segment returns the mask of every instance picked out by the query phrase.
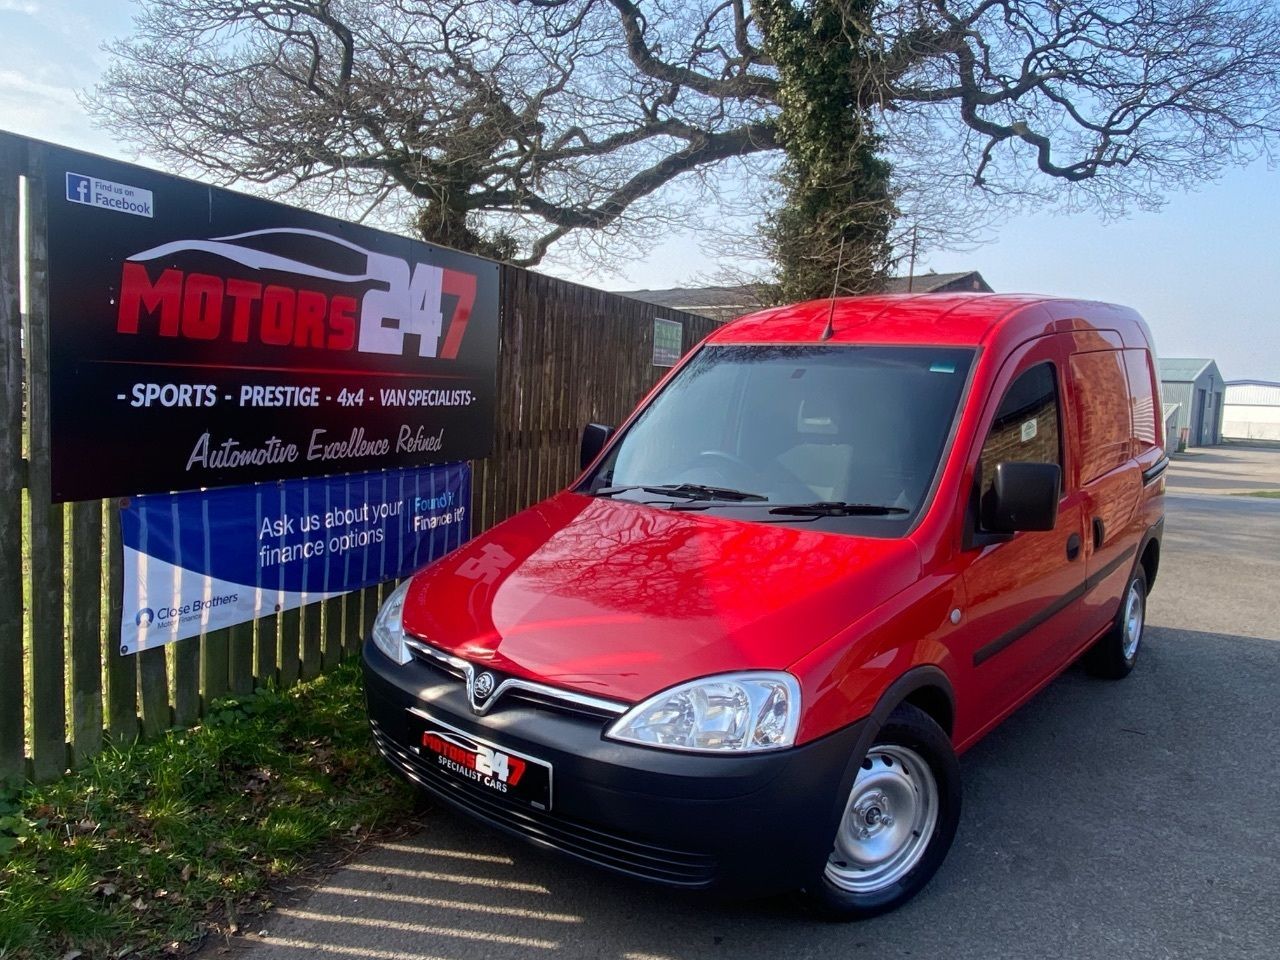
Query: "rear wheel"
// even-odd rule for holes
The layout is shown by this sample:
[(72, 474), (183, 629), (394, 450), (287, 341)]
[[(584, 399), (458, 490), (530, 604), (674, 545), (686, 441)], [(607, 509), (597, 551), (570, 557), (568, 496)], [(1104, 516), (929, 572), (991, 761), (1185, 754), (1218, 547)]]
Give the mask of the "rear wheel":
[(1096, 676), (1109, 679), (1121, 679), (1129, 674), (1136, 663), (1144, 631), (1147, 593), (1147, 580), (1144, 568), (1139, 564), (1133, 574), (1123, 596), (1112, 628), (1085, 653), (1084, 662), (1087, 669)]
[(908, 900), (921, 890), (940, 866), (952, 842), (959, 818), (961, 793), (958, 762), (946, 733), (925, 712), (904, 703), (893, 712), (864, 758), (845, 803), (844, 811), (822, 874), (805, 891), (823, 915), (833, 919), (854, 920), (890, 911)]

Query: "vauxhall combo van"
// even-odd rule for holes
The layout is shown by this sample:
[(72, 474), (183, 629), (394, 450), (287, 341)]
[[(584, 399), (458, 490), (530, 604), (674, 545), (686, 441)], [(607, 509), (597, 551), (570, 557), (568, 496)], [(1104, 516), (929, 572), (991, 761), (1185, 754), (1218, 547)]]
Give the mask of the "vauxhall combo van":
[(1141, 317), (1124, 307), (1030, 296), (930, 295), (812, 302), (758, 312), (718, 328), (680, 363), (616, 432), (593, 424), (583, 434), (583, 474), (566, 490), (516, 515), (417, 573), (389, 596), (364, 650), (368, 710), (377, 746), (395, 769), (429, 794), (500, 830), (618, 873), (674, 887), (749, 895), (800, 889), (829, 917), (858, 918), (891, 909), (915, 895), (938, 869), (955, 835), (961, 805), (960, 755), (1078, 658), (1100, 677), (1119, 679), (1131, 671), (1141, 649), (1147, 596), (1159, 567), (1166, 465), (1151, 336)]

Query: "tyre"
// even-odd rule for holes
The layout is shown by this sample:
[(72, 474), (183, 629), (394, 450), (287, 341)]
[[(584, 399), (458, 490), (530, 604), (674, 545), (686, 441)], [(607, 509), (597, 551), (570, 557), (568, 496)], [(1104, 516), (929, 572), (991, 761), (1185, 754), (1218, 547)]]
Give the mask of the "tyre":
[(1085, 653), (1084, 664), (1089, 673), (1107, 679), (1122, 679), (1132, 671), (1139, 653), (1144, 628), (1147, 593), (1147, 580), (1144, 568), (1138, 564), (1123, 595), (1112, 628)]
[(822, 915), (835, 920), (858, 920), (892, 910), (914, 897), (929, 881), (946, 856), (955, 835), (961, 808), (960, 768), (948, 736), (935, 721), (919, 709), (905, 703), (894, 710), (869, 749), (852, 786), (823, 873), (806, 887), (806, 896)]

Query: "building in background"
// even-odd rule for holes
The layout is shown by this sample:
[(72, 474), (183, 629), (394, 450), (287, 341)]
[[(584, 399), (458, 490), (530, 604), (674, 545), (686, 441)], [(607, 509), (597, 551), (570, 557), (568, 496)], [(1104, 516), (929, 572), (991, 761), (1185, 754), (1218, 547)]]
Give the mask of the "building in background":
[(971, 271), (951, 273), (930, 272), (909, 277), (897, 277), (888, 279), (884, 293), (892, 294), (915, 293), (975, 292), (987, 293), (994, 292), (978, 271)]
[(1174, 403), (1166, 405), (1162, 404), (1162, 409), (1164, 421), (1164, 430), (1165, 446), (1166, 450), (1178, 450), (1178, 416), (1181, 408), (1180, 404)]
[(1162, 358), (1159, 362), (1162, 401), (1166, 412), (1177, 404), (1176, 433), (1166, 436), (1166, 445), (1172, 449), (1218, 444), (1221, 440), (1224, 403), (1224, 382), (1215, 361), (1201, 358)]
[(1239, 380), (1226, 383), (1222, 434), (1224, 438), (1236, 440), (1263, 440), (1280, 441), (1280, 382), (1255, 380)]
[[(622, 295), (670, 309), (691, 313), (724, 322), (771, 305), (771, 290), (766, 284), (742, 284), (726, 286), (686, 287), (617, 291)], [(910, 277), (896, 277), (888, 279), (884, 292), (896, 294), (907, 293), (994, 292), (978, 271), (954, 273), (927, 273)]]

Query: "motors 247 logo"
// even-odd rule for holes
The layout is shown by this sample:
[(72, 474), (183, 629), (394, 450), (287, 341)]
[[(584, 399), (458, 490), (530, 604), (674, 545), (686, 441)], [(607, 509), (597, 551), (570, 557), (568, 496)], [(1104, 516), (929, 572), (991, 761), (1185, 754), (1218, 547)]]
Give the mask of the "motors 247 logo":
[[(360, 352), (365, 354), (456, 359), (476, 297), (477, 277), (469, 272), (420, 263), (370, 250), (320, 231), (279, 227), (214, 238), (175, 240), (130, 256), (123, 262), (116, 331), (123, 334), (150, 333), (187, 340)], [(177, 257), (219, 258), (249, 269), (232, 276), (171, 266)], [(354, 285), (368, 287), (357, 298), (349, 292)], [(443, 315), (446, 302), (453, 304), (449, 317)]]
[(524, 760), (455, 734), (428, 730), (422, 734), (422, 746), (436, 755), (440, 763), (459, 775), (475, 781), (496, 792), (507, 793), (508, 787), (515, 788), (524, 776), (526, 765)]

